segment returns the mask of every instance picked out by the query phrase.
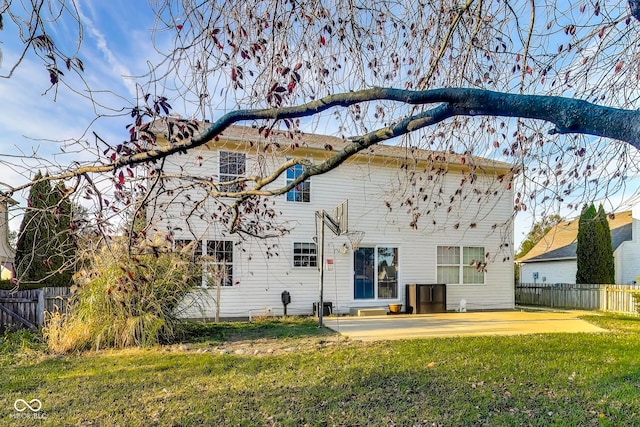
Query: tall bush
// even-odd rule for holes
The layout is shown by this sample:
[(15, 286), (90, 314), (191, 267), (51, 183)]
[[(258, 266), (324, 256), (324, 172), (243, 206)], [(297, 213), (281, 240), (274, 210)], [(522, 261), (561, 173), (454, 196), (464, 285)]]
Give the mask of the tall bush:
[(598, 266), (599, 266), (598, 283), (605, 284), (611, 284), (615, 283), (615, 264), (614, 260), (611, 233), (610, 228), (606, 213), (601, 203), (598, 209), (597, 221), (598, 219), (598, 227), (597, 231), (598, 235), (597, 239), (600, 247), (600, 254)]
[(75, 244), (71, 230), (72, 204), (65, 195), (66, 191), (65, 185), (61, 182), (52, 187), (49, 181), (42, 180), (43, 175), (39, 171), (34, 178), (34, 183), (30, 190), (27, 208), (23, 217), (18, 236), (15, 259), (17, 277), (28, 284), (42, 284), (50, 286), (71, 286), (73, 272), (71, 268), (76, 255)]
[(588, 284), (589, 283), (595, 283), (593, 279), (595, 275), (595, 267), (593, 261), (597, 256), (596, 231), (596, 225), (595, 218), (597, 213), (593, 204), (589, 206), (585, 205), (582, 210), (579, 220), (579, 224), (577, 240), (577, 248), (576, 252), (577, 260), (577, 264), (576, 283)]
[(611, 236), (606, 214), (601, 205), (597, 211), (595, 206), (592, 204), (583, 208), (579, 221), (576, 257), (577, 255), (577, 264), (576, 283), (589, 284), (600, 284), (613, 283), (615, 278), (613, 255)]
[(71, 310), (67, 316), (54, 315), (44, 330), (46, 341), (53, 352), (65, 352), (90, 348), (97, 349), (108, 347), (148, 346), (172, 340), (175, 336), (177, 325), (179, 321), (176, 310), (186, 294), (200, 283), (201, 269), (197, 263), (193, 263), (186, 251), (171, 252), (168, 243), (157, 240), (141, 244), (132, 252), (122, 243), (115, 243), (90, 256), (88, 267), (77, 274), (75, 278), (77, 284), (71, 302)]

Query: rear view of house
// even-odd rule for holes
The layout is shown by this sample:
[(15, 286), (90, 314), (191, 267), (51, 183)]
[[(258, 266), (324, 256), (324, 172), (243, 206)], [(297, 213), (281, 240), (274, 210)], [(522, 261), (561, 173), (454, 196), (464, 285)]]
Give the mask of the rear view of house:
[[(257, 207), (270, 214), (251, 218), (250, 229), (270, 236), (266, 239), (249, 237), (246, 233), (230, 233), (222, 211), (233, 202), (207, 198), (205, 189), (187, 176), (205, 177), (211, 182), (228, 182), (239, 177), (270, 174), (288, 158), (303, 158), (314, 164), (320, 163), (346, 144), (342, 139), (304, 133), (294, 144), (276, 131), (265, 140), (253, 127), (231, 127), (217, 140), (189, 154), (169, 158), (163, 168), (166, 179), (157, 188), (156, 202), (148, 208), (148, 219), (157, 230), (169, 233), (177, 246), (191, 244), (209, 272), (203, 279), (203, 288), (193, 296), (195, 303), (183, 314), (189, 318), (214, 317), (218, 297), (221, 317), (243, 317), (266, 314), (283, 315), (282, 292), (287, 291), (291, 300), (287, 308), (288, 314), (311, 314), (319, 298), (319, 267), (324, 268), (324, 301), (330, 302), (333, 313), (346, 313), (358, 307), (385, 307), (393, 302), (405, 305), (406, 284), (446, 284), (446, 308), (453, 311), (463, 298), (469, 310), (508, 309), (514, 307), (512, 239), (513, 194), (510, 183), (514, 175), (509, 165), (467, 155), (436, 153), (416, 148), (380, 145), (352, 157), (333, 171), (312, 177), (284, 194), (260, 200)], [(348, 230), (362, 238), (356, 249), (345, 235), (335, 235), (327, 228), (323, 264), (319, 256), (318, 239), (320, 223), (316, 214), (325, 211), (331, 216), (337, 206), (344, 207)], [(297, 165), (286, 170), (273, 184), (274, 189), (296, 178), (304, 168)]]

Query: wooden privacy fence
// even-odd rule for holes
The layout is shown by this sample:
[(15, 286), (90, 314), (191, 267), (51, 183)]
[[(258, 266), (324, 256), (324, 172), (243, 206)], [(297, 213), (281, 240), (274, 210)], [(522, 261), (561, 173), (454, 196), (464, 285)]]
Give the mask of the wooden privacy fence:
[(593, 284), (541, 283), (526, 283), (516, 285), (515, 293), (516, 305), (528, 305), (589, 310), (597, 310), (638, 315), (632, 293), (640, 293), (640, 285), (609, 285)]
[(70, 290), (68, 287), (49, 287), (39, 289), (16, 291), (0, 290), (0, 330), (10, 327), (35, 329), (43, 325), (46, 312), (53, 312), (57, 310), (62, 312), (66, 312)]

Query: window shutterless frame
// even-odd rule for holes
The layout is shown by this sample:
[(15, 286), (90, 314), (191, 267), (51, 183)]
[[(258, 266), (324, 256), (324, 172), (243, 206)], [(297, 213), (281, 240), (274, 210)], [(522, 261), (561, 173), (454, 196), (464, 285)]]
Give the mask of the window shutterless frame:
[(221, 280), (221, 286), (233, 286), (233, 242), (226, 240), (206, 240), (206, 253), (208, 260), (205, 264), (205, 268), (213, 280)]
[(400, 280), (400, 266), (399, 262), (401, 257), (399, 245), (382, 245), (373, 246), (362, 246), (353, 252), (353, 300), (397, 300), (400, 296), (399, 292)]
[[(225, 151), (219, 151), (219, 182), (230, 182), (245, 176), (246, 172), (246, 154), (244, 153)], [(220, 191), (236, 192), (242, 190), (242, 185), (237, 183), (235, 184), (220, 185)]]
[(293, 242), (293, 267), (298, 268), (317, 267), (318, 263), (318, 258), (317, 245), (312, 242)]
[(436, 246), (436, 283), (444, 283), (452, 285), (485, 285), (485, 273), (479, 270), (471, 264), (475, 262), (483, 262), (485, 257), (485, 248), (478, 246), (450, 246)]
[[(291, 202), (307, 203), (311, 202), (311, 180), (307, 179), (290, 190), (286, 194), (286, 201)], [(295, 165), (292, 167), (287, 169), (286, 174), (286, 183), (289, 184), (303, 173), (304, 169), (303, 165)]]

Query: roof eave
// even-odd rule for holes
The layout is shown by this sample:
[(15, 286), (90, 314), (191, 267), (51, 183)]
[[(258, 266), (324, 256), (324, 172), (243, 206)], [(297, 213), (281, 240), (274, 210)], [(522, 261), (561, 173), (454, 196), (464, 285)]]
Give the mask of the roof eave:
[(575, 256), (571, 257), (564, 257), (548, 258), (538, 259), (534, 258), (521, 260), (515, 260), (516, 263), (533, 263), (537, 262), (556, 261), (561, 261), (574, 260), (578, 259)]

